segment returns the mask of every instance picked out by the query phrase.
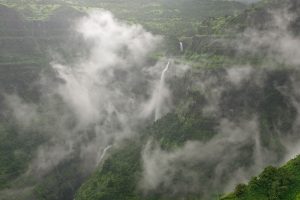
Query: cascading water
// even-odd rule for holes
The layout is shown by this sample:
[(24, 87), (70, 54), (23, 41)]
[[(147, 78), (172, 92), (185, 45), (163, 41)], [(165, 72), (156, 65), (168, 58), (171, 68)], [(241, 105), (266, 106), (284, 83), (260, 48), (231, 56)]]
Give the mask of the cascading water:
[(184, 48), (183, 50), (183, 43), (181, 42), (179, 42), (180, 48), (180, 52), (183, 52)]
[(112, 147), (112, 145), (108, 145), (108, 146), (104, 148), (100, 157), (98, 160), (98, 164), (101, 163), (101, 162), (105, 156), (107, 151)]
[(155, 114), (155, 121), (161, 117), (161, 107), (163, 102), (164, 96), (165, 80), (165, 74), (168, 70), (170, 64), (170, 60), (168, 60), (168, 62), (166, 66), (163, 70), (161, 74), (158, 90), (156, 95), (157, 95), (156, 101)]
[(260, 169), (263, 165), (263, 161), (262, 157), (263, 157), (261, 144), (260, 137), (260, 133), (258, 132), (256, 132), (254, 140), (255, 140), (255, 147), (254, 151), (255, 155), (255, 160), (256, 164)]

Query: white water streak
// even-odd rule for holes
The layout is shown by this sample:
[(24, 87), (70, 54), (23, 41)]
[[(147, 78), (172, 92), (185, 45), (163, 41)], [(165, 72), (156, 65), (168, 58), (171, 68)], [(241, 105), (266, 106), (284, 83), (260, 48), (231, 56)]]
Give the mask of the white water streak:
[(108, 145), (108, 146), (104, 148), (100, 157), (98, 160), (98, 164), (101, 163), (101, 162), (105, 156), (107, 152), (112, 146), (113, 145)]
[(168, 60), (168, 62), (166, 66), (162, 72), (160, 80), (159, 85), (157, 96), (156, 102), (155, 113), (155, 121), (161, 117), (161, 107), (163, 102), (165, 83), (165, 73), (166, 73), (168, 69), (170, 64), (170, 60)]
[(184, 48), (183, 50), (183, 43), (181, 42), (179, 42), (180, 46), (180, 52), (183, 52)]

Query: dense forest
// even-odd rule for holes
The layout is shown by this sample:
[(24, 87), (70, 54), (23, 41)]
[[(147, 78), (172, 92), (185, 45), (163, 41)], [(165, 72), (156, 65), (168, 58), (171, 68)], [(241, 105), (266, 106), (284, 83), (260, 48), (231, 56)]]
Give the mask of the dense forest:
[(225, 0), (102, 0), (0, 0), (0, 200), (183, 200), (300, 200), (299, 116), (300, 108), (300, 58), (300, 2), (296, 0), (229, 1)]

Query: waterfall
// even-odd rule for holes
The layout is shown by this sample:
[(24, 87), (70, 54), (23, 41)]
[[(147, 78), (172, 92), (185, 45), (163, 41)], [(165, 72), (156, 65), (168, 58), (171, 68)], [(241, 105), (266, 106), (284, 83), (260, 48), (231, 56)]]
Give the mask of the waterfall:
[(101, 163), (101, 162), (105, 156), (107, 151), (112, 147), (112, 145), (108, 145), (108, 146), (104, 148), (100, 157), (98, 160), (98, 164)]
[(263, 157), (261, 143), (260, 138), (260, 134), (258, 131), (255, 135), (255, 139), (254, 137), (255, 143), (255, 150), (254, 148), (255, 159), (256, 165), (260, 167), (260, 169), (263, 165)]
[(183, 52), (184, 48), (183, 50), (183, 43), (181, 42), (179, 42), (180, 46), (180, 52)]
[(155, 121), (160, 118), (161, 114), (161, 110), (162, 102), (164, 98), (164, 93), (163, 95), (165, 88), (165, 73), (166, 73), (168, 69), (170, 64), (170, 60), (168, 60), (168, 62), (166, 66), (163, 70), (161, 74), (159, 85), (157, 93), (156, 103), (155, 112)]

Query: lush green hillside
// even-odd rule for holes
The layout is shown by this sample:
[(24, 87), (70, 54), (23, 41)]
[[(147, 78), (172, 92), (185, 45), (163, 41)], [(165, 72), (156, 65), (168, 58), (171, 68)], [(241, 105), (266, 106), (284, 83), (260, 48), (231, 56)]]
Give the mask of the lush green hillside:
[[(246, 6), (242, 3), (222, 1), (215, 2), (206, 0), (196, 1), (167, 1), (163, 0), (155, 1), (92, 1), (65, 1), (61, 0), (55, 1), (26, 1), (16, 0), (12, 1), (0, 0), (0, 40), (1, 44), (0, 53), (0, 64), (7, 65), (15, 64), (46, 65), (50, 62), (49, 55), (49, 51), (63, 51), (64, 45), (60, 45), (70, 41), (70, 28), (75, 20), (84, 14), (89, 10), (103, 8), (111, 11), (119, 18), (128, 22), (141, 24), (147, 29), (155, 33), (166, 35), (168, 52), (178, 52), (178, 36), (185, 35), (193, 35), (198, 24), (207, 17), (219, 16), (243, 10)], [(72, 40), (68, 45), (72, 43), (76, 43), (76, 40)], [(73, 49), (79, 48), (75, 45)]]
[[(0, 62), (1, 73), (0, 78), (1, 85), (0, 86), (1, 93), (12, 93), (16, 92), (28, 102), (37, 102), (40, 95), (39, 87), (33, 84), (39, 79), (40, 72), (47, 70), (51, 59), (48, 57), (49, 51), (59, 50), (60, 53), (64, 54), (64, 46), (71, 47), (65, 43), (74, 45), (75, 50), (78, 48), (74, 39), (70, 39), (70, 27), (76, 18), (82, 16), (81, 7), (73, 6), (52, 6), (53, 2), (51, 1), (49, 6), (43, 4), (39, 7), (32, 4), (26, 3), (19, 1), (5, 1), (0, 7), (0, 39), (1, 43), (0, 50), (1, 53)], [(1, 116), (0, 118), (2, 126), (0, 134), (1, 139), (0, 146), (1, 161), (0, 162), (0, 199), (47, 199), (51, 200), (56, 199), (72, 199), (75, 192), (85, 178), (80, 172), (77, 155), (71, 156), (71, 158), (61, 163), (51, 171), (43, 175), (41, 180), (24, 175), (28, 169), (31, 161), (36, 155), (36, 149), (47, 139), (45, 134), (41, 131), (34, 132), (30, 131), (24, 132), (19, 130), (13, 118), (9, 117), (9, 113), (4, 106), (4, 96), (1, 95), (0, 101), (1, 107)], [(70, 56), (69, 48), (65, 56)], [(165, 17), (170, 20), (173, 17)], [(20, 187), (20, 191), (16, 192)]]
[[(275, 85), (284, 87), (289, 85), (289, 77), (293, 74), (298, 74), (298, 71), (276, 70), (270, 69), (266, 71), (258, 70), (253, 76), (257, 76), (262, 73), (267, 77), (260, 86), (246, 81), (240, 88), (236, 88), (232, 85), (221, 94), (222, 103), (220, 105), (220, 111), (219, 116), (205, 116), (202, 112), (202, 107), (208, 104), (205, 91), (200, 92), (197, 88), (186, 90), (184, 88), (190, 88), (189, 84), (193, 85), (193, 82), (187, 82), (183, 85), (176, 83), (174, 85), (174, 90), (177, 95), (178, 102), (177, 112), (173, 112), (168, 114), (141, 132), (141, 138), (133, 139), (141, 142), (133, 142), (129, 145), (116, 150), (79, 190), (76, 196), (76, 200), (93, 200), (120, 199), (120, 195), (126, 199), (183, 199), (203, 199), (203, 192), (207, 195), (205, 199), (215, 199), (222, 191), (222, 189), (228, 181), (234, 178), (233, 172), (241, 167), (247, 169), (251, 169), (256, 150), (253, 141), (250, 139), (237, 146), (239, 156), (229, 161), (231, 163), (226, 171), (221, 177), (222, 180), (214, 180), (223, 183), (217, 186), (211, 183), (211, 178), (215, 176), (217, 164), (206, 160), (194, 160), (192, 167), (187, 163), (183, 164), (187, 169), (194, 172), (194, 177), (206, 183), (205, 188), (203, 185), (195, 186), (197, 189), (191, 192), (178, 190), (177, 192), (172, 191), (172, 187), (163, 184), (158, 188), (154, 189), (150, 192), (145, 194), (140, 190), (139, 185), (143, 172), (141, 166), (143, 162), (141, 149), (150, 139), (158, 142), (161, 149), (168, 152), (174, 152), (182, 147), (189, 141), (200, 141), (208, 143), (216, 137), (224, 134), (218, 128), (221, 122), (220, 119), (225, 118), (234, 121), (238, 121), (241, 119), (250, 119), (254, 113), (258, 115), (261, 142), (266, 150), (273, 152), (272, 157), (276, 160), (275, 163), (282, 160), (284, 156), (285, 149), (280, 141), (282, 137), (287, 134), (294, 134), (291, 129), (295, 120), (296, 114), (295, 108), (289, 99), (276, 91)], [(214, 71), (208, 69), (206, 72), (202, 69), (187, 78), (189, 80), (203, 80), (209, 73), (209, 79), (213, 77), (218, 80), (217, 84), (230, 84), (224, 79), (226, 75), (222, 69), (218, 69)], [(179, 167), (175, 174), (171, 175), (171, 185), (184, 184), (191, 184), (182, 173)], [(189, 100), (188, 108), (183, 105)], [(280, 133), (275, 135), (274, 130), (280, 131)], [(228, 147), (228, 152), (232, 147)], [(181, 92), (180, 87), (184, 89)]]
[(132, 200), (141, 198), (135, 191), (141, 169), (140, 156), (141, 148), (141, 144), (137, 144), (139, 142), (129, 141), (124, 144), (124, 145), (119, 151), (111, 153), (110, 157), (106, 160), (104, 164), (93, 174), (92, 174), (91, 178), (82, 185), (80, 190), (76, 195), (75, 199), (83, 199), (87, 200), (92, 199), (116, 199)]
[(230, 1), (218, 1), (202, 0), (196, 1), (192, 0), (184, 1), (180, 0), (176, 1), (162, 0), (151, 1), (151, 2), (145, 0), (123, 1), (101, 1), (101, 2), (93, 0), (85, 1), (76, 0), (68, 1), (61, 0), (53, 1), (35, 1), (35, 0), (23, 2), (19, 0), (11, 1), (1, 0), (0, 3), (15, 8), (22, 13), (22, 15), (31, 20), (43, 20), (52, 15), (55, 10), (59, 9), (60, 6), (69, 6), (82, 11), (95, 8), (103, 8), (112, 11), (118, 18), (127, 20), (128, 21), (141, 24), (146, 28), (156, 33), (171, 34), (176, 35), (191, 32), (193, 32), (199, 21), (209, 17), (225, 15), (240, 11), (246, 7), (246, 5), (238, 2)]
[(220, 199), (225, 200), (285, 200), (298, 200), (300, 197), (300, 155), (296, 158), (291, 160), (283, 166), (278, 168), (272, 166), (265, 168), (263, 172), (259, 175), (257, 177), (253, 177), (248, 184), (240, 184), (236, 187), (234, 192), (223, 198)]
[[(252, 115), (258, 116), (259, 126), (259, 137), (265, 151), (270, 151), (274, 157), (274, 164), (279, 163), (283, 160), (286, 150), (281, 140), (288, 135), (294, 135), (293, 127), (298, 114), (289, 96), (280, 92), (277, 87), (290, 88), (292, 74), (298, 74), (298, 70), (290, 69), (283, 63), (268, 62), (269, 58), (257, 56), (264, 51), (257, 48), (256, 55), (247, 57), (235, 57), (236, 53), (230, 51), (232, 47), (227, 45), (238, 35), (247, 28), (263, 30), (267, 30), (271, 15), (267, 10), (274, 8), (283, 8), (290, 4), (280, 1), (267, 1), (255, 5), (240, 15), (210, 19), (205, 22), (206, 26), (201, 31), (206, 35), (196, 35), (192, 37), (181, 37), (186, 47), (184, 58), (195, 61), (195, 67), (200, 66), (212, 67), (215, 69), (196, 69), (188, 77), (173, 84), (177, 102), (176, 112), (170, 113), (146, 129), (143, 133), (143, 140), (151, 139), (157, 141), (162, 149), (172, 152), (181, 147), (189, 140), (206, 142), (221, 134), (217, 129), (222, 118), (238, 121), (244, 119), (250, 119)], [(193, 174), (208, 186), (205, 191), (209, 196), (203, 196), (203, 187), (200, 183), (198, 191), (191, 192), (173, 191), (167, 186), (162, 184), (157, 188), (146, 194), (139, 190), (139, 182), (142, 172), (140, 165), (143, 161), (140, 155), (135, 154), (122, 156), (126, 150), (122, 148), (113, 154), (79, 190), (76, 196), (76, 200), (93, 199), (103, 200), (108, 199), (119, 199), (119, 197), (111, 194), (122, 195), (126, 199), (217, 199), (222, 192), (222, 186), (210, 185), (210, 179), (215, 176), (214, 165), (206, 161), (199, 161), (192, 167), (188, 169), (197, 171)], [(267, 167), (262, 174), (250, 181), (249, 185), (238, 185), (234, 193), (223, 199), (297, 199), (300, 190), (298, 186), (300, 179), (298, 175), (300, 157), (279, 168)], [(216, 80), (217, 85), (225, 85), (225, 90), (221, 94), (218, 114), (213, 116), (203, 116), (201, 108), (207, 104), (206, 93), (195, 86), (195, 82), (199, 81), (205, 82), (206, 78)], [(238, 169), (250, 169), (254, 161), (252, 159), (255, 154), (255, 145), (250, 140), (239, 147), (239, 158), (231, 160), (228, 169), (219, 179), (224, 184), (234, 176), (233, 172)], [(247, 80), (237, 87), (226, 83), (226, 66), (249, 64), (256, 67), (252, 77), (255, 80)], [(186, 180), (179, 168), (175, 173), (175, 178), (170, 180), (172, 185), (188, 184), (190, 180)], [(291, 32), (298, 33), (294, 20), (291, 24)], [(135, 189), (124, 188), (123, 182), (129, 183), (130, 187), (136, 185)], [(262, 82), (256, 83), (255, 78), (261, 75), (264, 77)], [(298, 7), (288, 7), (294, 12)], [(187, 108), (185, 102), (192, 102)], [(207, 90), (214, 90), (213, 86)], [(122, 175), (124, 174), (132, 174), (132, 176)], [(293, 5), (296, 1), (290, 1)], [(234, 35), (228, 37), (229, 33)], [(229, 42), (224, 41), (224, 37)], [(131, 168), (130, 163), (134, 163)], [(299, 20), (296, 16), (295, 21)], [(267, 67), (266, 71), (262, 68)]]

